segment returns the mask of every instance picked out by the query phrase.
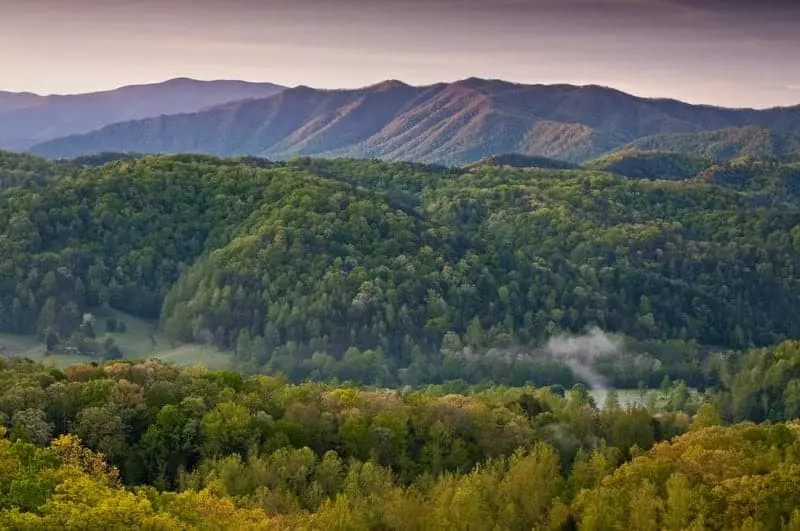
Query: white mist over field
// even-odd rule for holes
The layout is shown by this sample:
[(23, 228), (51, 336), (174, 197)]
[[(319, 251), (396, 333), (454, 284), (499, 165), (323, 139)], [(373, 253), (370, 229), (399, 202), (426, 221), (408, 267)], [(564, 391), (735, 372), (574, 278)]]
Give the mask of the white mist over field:
[(609, 387), (607, 379), (597, 372), (594, 368), (595, 363), (600, 359), (619, 354), (623, 348), (623, 344), (620, 338), (607, 334), (600, 329), (596, 327), (589, 330), (585, 335), (572, 335), (564, 334), (551, 338), (544, 347), (544, 351), (555, 360), (563, 363), (569, 367), (577, 377), (583, 380), (594, 390), (604, 390)]

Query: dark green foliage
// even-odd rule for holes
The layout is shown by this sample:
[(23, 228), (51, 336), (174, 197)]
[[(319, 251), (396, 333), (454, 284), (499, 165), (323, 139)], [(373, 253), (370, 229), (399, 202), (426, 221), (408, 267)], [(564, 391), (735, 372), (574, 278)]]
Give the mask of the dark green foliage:
[(51, 330), (48, 330), (45, 335), (46, 335), (45, 341), (47, 352), (56, 352), (59, 342), (59, 338), (57, 334)]
[(752, 350), (741, 356), (730, 358), (730, 364), (719, 363), (726, 389), (717, 396), (717, 403), (726, 419), (732, 420), (773, 421), (800, 419), (800, 342), (792, 341), (782, 343), (773, 347)]
[(800, 197), (800, 163), (794, 162), (779, 162), (775, 160), (747, 159), (738, 159), (717, 164), (710, 167), (698, 175), (699, 179), (720, 185), (735, 188), (747, 193), (761, 204), (772, 204), (790, 202), (796, 202)]
[(127, 327), (124, 321), (122, 321), (114, 317), (110, 317), (105, 320), (105, 331), (108, 333), (124, 333), (127, 331)]
[[(722, 427), (727, 420), (786, 421), (800, 417), (800, 341), (777, 341), (799, 337), (800, 173), (796, 164), (743, 159), (713, 166), (691, 180), (631, 179), (605, 172), (479, 165), (466, 169), (361, 161), (296, 160), (289, 163), (185, 156), (122, 159), (100, 167), (48, 166), (39, 160), (17, 159), (22, 165), (44, 164), (43, 176), (0, 191), (0, 331), (37, 333), (49, 351), (89, 354), (98, 361), (60, 371), (24, 360), (0, 358), (0, 527), (12, 529), (200, 528), (217, 529), (797, 529), (798, 435), (796, 423)], [(286, 373), (292, 379), (333, 379), (375, 383), (380, 389), (311, 382), (291, 385), (286, 378), (128, 361), (106, 332), (125, 332), (123, 320), (95, 321), (91, 309), (107, 306), (161, 319), (162, 331), (177, 340), (211, 342), (229, 349), (242, 368)], [(548, 352), (547, 339), (596, 326), (626, 336), (614, 357), (600, 360), (595, 367), (618, 385), (637, 387), (646, 406), (624, 406), (614, 389), (599, 400)], [(560, 383), (551, 387), (469, 386), (469, 381)], [(657, 156), (637, 160), (643, 177), (663, 172)]]
[[(84, 325), (84, 313), (106, 305), (138, 316), (160, 318), (163, 331), (175, 341), (209, 342), (231, 350), (241, 368), (284, 372), (294, 379), (321, 378), (394, 385), (456, 380), (573, 385), (572, 373), (537, 348), (551, 337), (596, 327), (628, 336), (630, 351), (599, 368), (619, 385), (656, 387), (666, 373), (698, 386), (715, 383), (701, 372), (709, 345), (736, 348), (767, 345), (800, 335), (795, 309), (800, 302), (796, 273), (800, 268), (800, 212), (791, 190), (799, 189), (796, 165), (749, 161), (747, 179), (723, 178), (720, 172), (686, 182), (629, 179), (595, 171), (479, 166), (468, 169), (373, 161), (300, 159), (286, 163), (181, 155), (127, 159), (94, 168), (73, 169), (41, 187), (11, 187), (0, 195), (0, 332), (36, 333), (45, 340), (99, 356), (120, 354), (93, 337), (101, 324)], [(653, 176), (661, 159), (644, 157), (638, 161)]]
[(728, 160), (742, 157), (755, 158), (782, 158), (800, 155), (800, 137), (793, 135), (779, 134), (767, 128), (751, 127), (730, 128), (698, 133), (670, 134), (658, 135), (641, 138), (622, 148), (621, 151), (634, 150), (679, 152), (721, 160)]
[(0, 151), (0, 190), (16, 186), (32, 186), (41, 185), (47, 182), (56, 174), (63, 174), (69, 171), (70, 165), (63, 163), (57, 163), (49, 162), (37, 157)]
[(10, 303), (0, 311), (0, 328), (20, 332), (34, 332), (38, 323), (54, 326), (62, 335), (79, 326), (81, 314), (86, 308), (106, 304), (142, 316), (158, 317), (164, 296), (183, 269), (194, 261), (211, 241), (216, 245), (229, 240), (236, 228), (263, 200), (262, 186), (267, 180), (248, 167), (230, 164), (210, 164), (208, 159), (183, 158), (117, 162), (100, 170), (85, 169), (68, 179), (60, 179), (40, 191), (19, 188), (7, 190), (0, 198), (0, 245), (7, 260), (0, 281), (0, 290)]
[(636, 179), (645, 179), (684, 180), (693, 178), (713, 164), (713, 159), (692, 155), (686, 155), (681, 153), (661, 151), (644, 151), (628, 150), (613, 153), (602, 157), (585, 165), (587, 169), (610, 172)]
[(138, 155), (127, 153), (104, 152), (90, 155), (80, 156), (69, 161), (76, 166), (83, 166), (92, 167), (101, 166), (111, 162), (134, 159)]

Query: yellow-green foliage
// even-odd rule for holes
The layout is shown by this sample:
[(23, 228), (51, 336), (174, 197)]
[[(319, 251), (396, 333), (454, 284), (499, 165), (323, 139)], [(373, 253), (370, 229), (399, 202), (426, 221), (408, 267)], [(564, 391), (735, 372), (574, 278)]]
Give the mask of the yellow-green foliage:
[(5, 437), (0, 442), (0, 528), (22, 530), (60, 529), (66, 530), (135, 529), (164, 530), (208, 529), (279, 529), (261, 510), (237, 508), (232, 499), (215, 496), (206, 490), (162, 494), (150, 489), (129, 490), (121, 486), (115, 469), (106, 465), (103, 456), (81, 447), (80, 439), (67, 435), (54, 440), (48, 448), (36, 448), (25, 442), (10, 443)]
[[(229, 492), (222, 483), (200, 490), (189, 488), (180, 492), (161, 492), (151, 488), (125, 488), (120, 483), (115, 469), (105, 464), (103, 456), (84, 448), (74, 436), (61, 436), (44, 449), (0, 438), (0, 529), (297, 529), (320, 530), (487, 530), (567, 529), (576, 524), (580, 530), (795, 529), (800, 522), (800, 491), (795, 487), (800, 477), (798, 426), (791, 425), (760, 426), (745, 424), (735, 426), (702, 428), (664, 443), (613, 470), (606, 468), (572, 498), (556, 452), (547, 444), (538, 444), (529, 451), (518, 451), (508, 458), (492, 459), (463, 474), (450, 473), (409, 486), (398, 484), (389, 472), (372, 463), (353, 465), (341, 476), (342, 488), (336, 495), (323, 495), (310, 511), (276, 503), (281, 496), (278, 487), (267, 482), (252, 493)], [(300, 488), (299, 495), (313, 495), (321, 486), (317, 482)], [(291, 456), (276, 456), (274, 467), (287, 466)]]

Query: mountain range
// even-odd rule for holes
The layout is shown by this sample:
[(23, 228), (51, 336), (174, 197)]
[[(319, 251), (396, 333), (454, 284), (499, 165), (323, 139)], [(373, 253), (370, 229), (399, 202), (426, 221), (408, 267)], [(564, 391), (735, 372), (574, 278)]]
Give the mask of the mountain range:
[(156, 84), (127, 86), (114, 90), (83, 94), (42, 96), (29, 93), (0, 92), (0, 148), (11, 149), (25, 149), (34, 144), (60, 137), (89, 132), (113, 123), (177, 113), (197, 111), (220, 104), (252, 98), (262, 98), (276, 94), (285, 87), (269, 83), (252, 83), (240, 81), (202, 81), (180, 78)]
[[(323, 90), (302, 86), (282, 90), (275, 86), (243, 86), (252, 91), (276, 91), (266, 97), (242, 99), (208, 107), (209, 96), (184, 113), (176, 105), (154, 117), (123, 121), (58, 138), (57, 126), (30, 130), (51, 139), (29, 147), (32, 153), (53, 158), (66, 158), (101, 152), (172, 153), (202, 153), (222, 156), (249, 155), (281, 160), (299, 156), (374, 158), (458, 165), (501, 153), (515, 153), (581, 163), (619, 149), (688, 151), (726, 158), (755, 153), (761, 156), (800, 153), (800, 106), (759, 110), (694, 105), (674, 100), (641, 98), (602, 86), (524, 85), (503, 81), (472, 78), (452, 83), (416, 87), (392, 80), (356, 90)], [(10, 112), (20, 116), (36, 114), (39, 105)], [(129, 106), (124, 110), (127, 114), (154, 112)], [(220, 91), (219, 96), (233, 98), (236, 94)], [(171, 105), (166, 97), (161, 111)], [(0, 112), (0, 124), (9, 115)], [(84, 129), (91, 128), (87, 118)]]

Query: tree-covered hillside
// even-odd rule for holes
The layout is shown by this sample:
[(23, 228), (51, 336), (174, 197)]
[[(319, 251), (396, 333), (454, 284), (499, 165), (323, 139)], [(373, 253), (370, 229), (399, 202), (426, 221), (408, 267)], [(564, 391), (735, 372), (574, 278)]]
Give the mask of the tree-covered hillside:
[(561, 170), (568, 169), (573, 169), (578, 166), (569, 162), (538, 156), (523, 155), (518, 153), (503, 154), (488, 156), (474, 163), (473, 166), (495, 166), (502, 167), (506, 166), (516, 168), (536, 168)]
[[(0, 331), (38, 335), (54, 353), (64, 349), (116, 357), (119, 351), (95, 338), (102, 324), (87, 322), (86, 314), (105, 305), (138, 316), (160, 319), (163, 332), (176, 341), (211, 343), (230, 350), (242, 366), (284, 372), (295, 378), (336, 378), (388, 384), (464, 379), (521, 382), (553, 379), (571, 384), (571, 376), (545, 357), (530, 351), (555, 335), (597, 327), (642, 341), (679, 341), (684, 352), (699, 352), (689, 343), (732, 348), (762, 345), (800, 336), (800, 325), (793, 316), (800, 297), (797, 281), (800, 208), (785, 191), (798, 187), (794, 166), (753, 162), (748, 166), (755, 187), (717, 177), (684, 181), (643, 181), (591, 170), (516, 169), (483, 164), (463, 169), (369, 161), (300, 159), (287, 163), (194, 156), (124, 158), (101, 166), (54, 163), (10, 155), (3, 158), (7, 173), (32, 172), (47, 178), (24, 179), (0, 192)], [(664, 375), (648, 365), (626, 377), (657, 381)], [(671, 372), (692, 359), (669, 359)]]
[[(568, 378), (544, 357), (529, 353), (551, 337), (596, 327), (642, 341), (674, 341), (729, 348), (766, 345), (800, 336), (800, 325), (794, 317), (800, 294), (796, 279), (800, 257), (800, 209), (790, 192), (799, 186), (795, 166), (751, 161), (749, 186), (719, 176), (677, 182), (668, 170), (665, 180), (644, 181), (591, 170), (514, 169), (483, 164), (464, 169), (370, 161), (299, 159), (288, 163), (189, 156), (127, 158), (101, 166), (53, 164), (25, 157), (5, 156), (6, 172), (35, 171), (47, 178), (23, 180), (0, 193), (0, 331), (38, 335), (55, 353), (65, 348), (108, 356), (120, 353), (95, 338), (100, 323), (87, 322), (86, 313), (105, 305), (138, 316), (160, 319), (162, 330), (175, 341), (211, 343), (231, 351), (242, 366), (285, 372), (294, 378), (321, 377), (390, 384), (461, 379), (518, 382)], [(649, 369), (627, 377), (661, 378)]]
[[(115, 529), (414, 530), (797, 529), (800, 392), (800, 284), (800, 170), (797, 163), (740, 159), (677, 174), (661, 155), (640, 156), (600, 169), (519, 168), (493, 160), (463, 168), (372, 161), (299, 159), (281, 163), (251, 158), (223, 159), (201, 156), (140, 157), (109, 154), (56, 164), (29, 157), (0, 153), (0, 350), (9, 333), (36, 334), (54, 356), (92, 354), (92, 362), (61, 369), (0, 355), (0, 529)], [(177, 367), (158, 360), (127, 360), (107, 332), (122, 333), (131, 315), (156, 319), (161, 333), (174, 341), (211, 343), (228, 350), (240, 372)], [(577, 379), (634, 388), (631, 402), (612, 389), (596, 400)]]
[(596, 170), (614, 173), (635, 179), (668, 180), (686, 180), (696, 177), (699, 173), (713, 165), (715, 160), (711, 158), (694, 155), (689, 155), (677, 152), (659, 151), (624, 150), (605, 155), (585, 165), (586, 169)]
[(779, 162), (772, 160), (746, 159), (738, 159), (712, 165), (699, 174), (698, 178), (714, 184), (737, 189), (748, 192), (751, 196), (764, 203), (793, 202), (800, 198), (800, 162)]
[(639, 379), (657, 383), (666, 374), (697, 373), (704, 348), (763, 346), (800, 336), (798, 271), (800, 256), (800, 208), (788, 190), (796, 190), (798, 177), (795, 166), (751, 162), (751, 187), (720, 178), (683, 180), (639, 180), (594, 170), (519, 169), (480, 164), (465, 169), (371, 161), (298, 159), (290, 162), (186, 156), (126, 158), (103, 165), (49, 164), (35, 159), (5, 156), (5, 167), (43, 165), (46, 179), (26, 179), (0, 192), (0, 332), (36, 334), (53, 351), (69, 350), (118, 357), (118, 349), (98, 337), (103, 326), (86, 315), (104, 306), (160, 320), (162, 331), (175, 341), (210, 343), (229, 350), (242, 368), (283, 372), (294, 378), (334, 378), (391, 385), (462, 379), (572, 384), (571, 373), (537, 347), (561, 333), (580, 333), (592, 327), (627, 336), (632, 343), (671, 342), (683, 355), (644, 346), (648, 361), (631, 370), (611, 367), (609, 376), (634, 386)]
[(650, 136), (638, 139), (620, 150), (672, 151), (724, 160), (728, 160), (742, 157), (757, 158), (778, 158), (797, 157), (800, 153), (800, 138), (795, 134), (779, 134), (767, 128), (749, 126), (722, 129), (697, 133), (667, 134)]
[(69, 173), (72, 165), (64, 163), (54, 163), (40, 158), (22, 154), (9, 153), (0, 151), (0, 189), (17, 186), (21, 186), (33, 184), (43, 184), (57, 174), (62, 175)]

